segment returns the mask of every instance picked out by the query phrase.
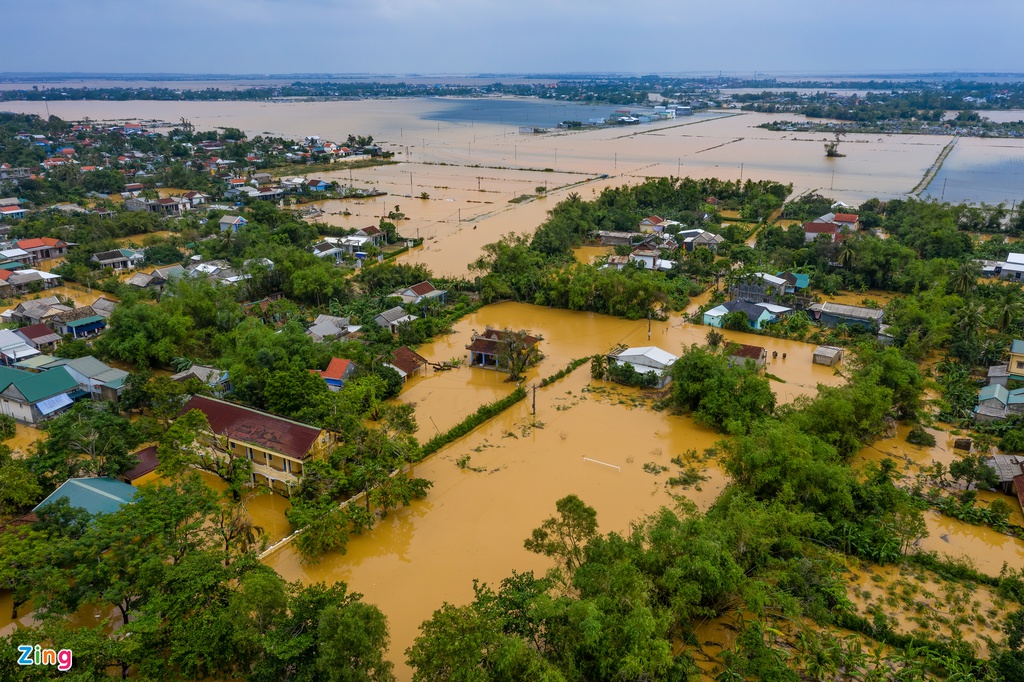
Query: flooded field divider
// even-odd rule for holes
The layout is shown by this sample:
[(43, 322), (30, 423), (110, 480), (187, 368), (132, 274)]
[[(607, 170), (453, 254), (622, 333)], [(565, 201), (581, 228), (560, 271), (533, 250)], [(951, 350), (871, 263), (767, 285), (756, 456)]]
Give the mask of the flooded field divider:
[(934, 163), (930, 166), (921, 180), (910, 192), (909, 194), (916, 197), (920, 195), (930, 184), (940, 171), (943, 164), (946, 159), (952, 151), (959, 139), (956, 135), (940, 152)]
[(590, 462), (598, 464), (607, 467), (616, 469), (617, 472), (621, 473), (621, 467), (617, 465), (611, 464), (584, 456), (582, 458), (584, 462)]

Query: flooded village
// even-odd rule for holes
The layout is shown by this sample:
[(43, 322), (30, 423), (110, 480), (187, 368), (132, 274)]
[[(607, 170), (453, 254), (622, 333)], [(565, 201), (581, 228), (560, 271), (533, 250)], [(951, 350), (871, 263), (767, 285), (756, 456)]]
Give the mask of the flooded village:
[[(213, 492), (207, 505), (181, 512), (174, 569), (192, 547), (224, 547), (223, 582), (243, 585), (235, 596), (204, 592), (168, 568), (167, 576), (250, 619), (261, 591), (281, 596), (268, 608), (281, 623), (303, 607), (301, 591), (343, 583), (387, 618), (381, 667), (399, 679), (463, 679), (427, 664), (442, 657), (425, 633), (458, 635), (458, 618), (486, 623), (491, 606), (476, 583), (503, 590), (503, 580), (557, 570), (544, 586), (519, 584), (533, 616), (578, 599), (538, 628), (548, 632), (596, 625), (583, 609), (617, 611), (596, 597), (607, 580), (632, 603), (657, 593), (674, 607), (636, 614), (636, 630), (666, 651), (643, 651), (637, 642), (600, 643), (645, 661), (586, 679), (755, 679), (751, 640), (789, 661), (806, 679), (868, 679), (917, 671), (913, 647), (920, 641), (937, 660), (907, 679), (981, 679), (970, 676), (1016, 653), (1004, 623), (1012, 622), (1024, 579), (1024, 478), (1000, 476), (991, 465), (1021, 466), (1018, 382), (1024, 381), (1024, 256), (1013, 252), (1020, 214), (985, 204), (978, 215), (928, 199), (959, 170), (1024, 157), (1024, 140), (958, 140), (954, 135), (847, 134), (841, 159), (823, 153), (824, 135), (759, 127), (781, 115), (717, 108), (650, 118), (641, 123), (559, 127), (503, 118), (506, 101), (537, 106), (541, 101), (497, 97), (301, 102), (49, 101), (3, 102), (3, 109), (70, 122), (67, 133), (45, 133), (46, 160), (21, 189), (0, 183), (22, 213), (0, 221), (0, 413), (13, 417), (1, 463), (40, 481), (2, 499), (7, 532), (0, 561), (0, 636), (64, 636), (101, 620), (112, 641), (133, 624), (147, 622), (142, 568), (125, 558), (104, 568), (131, 576), (130, 586), (44, 597), (22, 578), (87, 580), (93, 573), (71, 567), (66, 574), (25, 556), (27, 543), (73, 528), (80, 539), (101, 528), (124, 550), (138, 540), (114, 520), (116, 509), (139, 508), (132, 521), (148, 546), (171, 542), (153, 528), (170, 490), (205, 499), (187, 485), (195, 469)], [(127, 140), (139, 157), (107, 155), (107, 170), (129, 177), (45, 202), (44, 184), (111, 139)], [(576, 495), (596, 516), (589, 558), (543, 544), (537, 532)], [(93, 531), (40, 511), (63, 490), (73, 504), (100, 504)], [(123, 647), (97, 656), (96, 670), (129, 677), (150, 675), (143, 658)], [(858, 654), (831, 653), (832, 671), (809, 672), (807, 633)], [(174, 660), (193, 679), (247, 679), (219, 671), (212, 652), (200, 664)], [(723, 586), (721, 596), (673, 592), (685, 578)], [(660, 545), (670, 527), (682, 537), (665, 558), (630, 554)], [(146, 137), (179, 135), (179, 156), (169, 160)], [(962, 182), (954, 200), (1012, 204), (1018, 197), (972, 195)], [(706, 549), (712, 538), (736, 548), (728, 566)], [(523, 664), (503, 679), (540, 679), (541, 663)], [(224, 158), (240, 133), (251, 147), (237, 162)], [(115, 402), (103, 418), (89, 416), (87, 405)], [(602, 614), (602, 638), (623, 624)], [(165, 596), (164, 615), (189, 610)], [(561, 113), (587, 121), (584, 104)], [(649, 576), (663, 561), (671, 578)], [(70, 555), (53, 555), (53, 565), (71, 565)]]

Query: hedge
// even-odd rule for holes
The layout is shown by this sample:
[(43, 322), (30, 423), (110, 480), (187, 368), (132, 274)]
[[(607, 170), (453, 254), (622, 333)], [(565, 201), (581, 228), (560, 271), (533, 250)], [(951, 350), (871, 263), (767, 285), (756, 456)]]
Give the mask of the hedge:
[(421, 448), (421, 459), (437, 451), (446, 445), (466, 435), (476, 428), (527, 397), (526, 389), (520, 386), (508, 396), (499, 400), (482, 406), (475, 412), (461, 422), (444, 433), (436, 436), (427, 441)]

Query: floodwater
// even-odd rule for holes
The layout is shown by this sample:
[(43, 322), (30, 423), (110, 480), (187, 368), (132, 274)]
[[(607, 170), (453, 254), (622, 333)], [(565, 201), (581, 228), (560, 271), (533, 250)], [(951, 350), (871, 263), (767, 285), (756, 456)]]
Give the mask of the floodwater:
[(1020, 202), (1024, 195), (1024, 147), (1020, 140), (1002, 139), (960, 138), (941, 168), (923, 193), (924, 197), (953, 202), (985, 202), (990, 204)]
[[(289, 545), (265, 560), (288, 579), (344, 581), (387, 614), (393, 642), (391, 659), (400, 664), (420, 625), (443, 602), (463, 603), (471, 599), (474, 577), (495, 584), (515, 570), (545, 570), (548, 562), (523, 550), (521, 541), (553, 511), (555, 500), (573, 492), (597, 509), (602, 529), (626, 531), (630, 522), (673, 501), (663, 482), (678, 471), (669, 460), (692, 449), (699, 455), (692, 463), (710, 479), (684, 494), (706, 510), (727, 481), (712, 459), (704, 462), (704, 454), (721, 436), (687, 418), (649, 409), (652, 394), (590, 379), (588, 362), (564, 379), (536, 391), (538, 425), (531, 414), (532, 396), (414, 468), (414, 473), (435, 482), (428, 498), (393, 514), (368, 535), (351, 540), (346, 555), (328, 555), (317, 565), (303, 565)], [(651, 323), (651, 341), (647, 340), (647, 320), (632, 321), (595, 314), (557, 310), (515, 303), (489, 305), (457, 322), (452, 334), (420, 347), (418, 352), (433, 363), (464, 358), (472, 331), (492, 327), (524, 328), (540, 336), (544, 360), (527, 374), (526, 387), (558, 371), (573, 359), (610, 351), (616, 344), (656, 345), (678, 354), (683, 344), (702, 343), (707, 328), (682, 323), (679, 319)], [(480, 406), (510, 393), (514, 387), (495, 371), (464, 366), (450, 371), (428, 373), (409, 382), (399, 399), (416, 404), (421, 441), (452, 426)], [(768, 369), (787, 383), (771, 383), (782, 402), (815, 391), (816, 382), (835, 384), (842, 380), (831, 369), (811, 364), (811, 345), (725, 331), (728, 337), (788, 353)], [(642, 470), (648, 461), (671, 469), (658, 477)], [(455, 461), (467, 454), (478, 471), (458, 468)], [(407, 679), (410, 671), (400, 666), (400, 676)]]
[(28, 294), (10, 299), (11, 305), (0, 309), (0, 312), (16, 307), (19, 303), (54, 296), (59, 296), (73, 300), (76, 306), (90, 305), (102, 296), (114, 300), (118, 300), (115, 295), (94, 289), (90, 293), (89, 289), (80, 289), (76, 286), (62, 285), (45, 290), (41, 292)]

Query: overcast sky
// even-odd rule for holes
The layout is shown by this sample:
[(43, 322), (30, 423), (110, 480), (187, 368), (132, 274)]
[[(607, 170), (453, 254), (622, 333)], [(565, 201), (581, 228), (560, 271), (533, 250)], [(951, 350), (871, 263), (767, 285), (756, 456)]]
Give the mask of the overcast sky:
[(1024, 71), (1024, 3), (1019, 0), (817, 0), (724, 0), (697, 2), (690, 0), (345, 0), (160, 0), (0, 0), (5, 29), (0, 49), (0, 71), (73, 72), (471, 74), (485, 72), (592, 72), (661, 73), (712, 72), (785, 74), (932, 71)]

